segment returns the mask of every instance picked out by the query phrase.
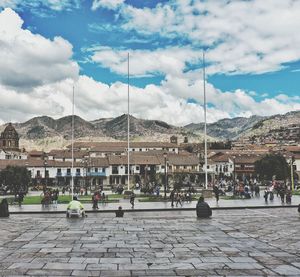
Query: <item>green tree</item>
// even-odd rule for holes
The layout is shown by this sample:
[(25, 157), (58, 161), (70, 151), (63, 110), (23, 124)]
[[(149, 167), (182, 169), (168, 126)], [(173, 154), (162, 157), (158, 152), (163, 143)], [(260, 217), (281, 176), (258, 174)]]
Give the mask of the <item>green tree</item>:
[(278, 180), (286, 180), (289, 176), (289, 168), (288, 164), (283, 156), (278, 154), (271, 154), (265, 156), (261, 159), (255, 162), (255, 170), (256, 174), (260, 176), (261, 179), (268, 180), (272, 180), (273, 176), (276, 176), (277, 181)]
[(31, 176), (29, 171), (28, 171), (26, 167), (11, 166), (7, 166), (5, 169), (0, 172), (0, 183), (6, 186), (7, 186), (11, 193), (15, 194), (16, 195), (20, 191), (27, 192), (28, 190), (28, 186), (31, 180)]

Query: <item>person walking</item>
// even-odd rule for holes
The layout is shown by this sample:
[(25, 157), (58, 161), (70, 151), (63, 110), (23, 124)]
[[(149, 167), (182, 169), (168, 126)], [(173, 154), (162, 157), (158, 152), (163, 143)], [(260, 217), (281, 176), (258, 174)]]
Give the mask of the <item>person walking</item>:
[(133, 191), (130, 197), (130, 204), (133, 206), (130, 208), (134, 208), (135, 195)]
[(216, 185), (215, 184), (213, 188), (213, 192), (214, 192), (217, 203), (218, 203), (219, 199), (219, 187)]

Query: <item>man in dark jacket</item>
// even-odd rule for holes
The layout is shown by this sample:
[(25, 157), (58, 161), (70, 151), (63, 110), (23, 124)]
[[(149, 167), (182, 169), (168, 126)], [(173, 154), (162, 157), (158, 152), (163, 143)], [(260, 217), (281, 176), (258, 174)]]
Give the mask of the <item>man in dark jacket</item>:
[(197, 217), (200, 218), (208, 218), (212, 215), (212, 211), (209, 205), (204, 201), (204, 197), (202, 196), (200, 196), (200, 197), (197, 204), (196, 209)]
[(7, 199), (3, 199), (0, 205), (0, 217), (9, 217), (9, 212)]

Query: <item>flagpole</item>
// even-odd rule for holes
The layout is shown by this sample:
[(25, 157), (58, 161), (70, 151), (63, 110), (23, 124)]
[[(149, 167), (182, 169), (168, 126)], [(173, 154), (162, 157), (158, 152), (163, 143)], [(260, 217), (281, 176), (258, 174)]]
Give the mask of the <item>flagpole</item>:
[(205, 150), (204, 148), (205, 154), (204, 152), (205, 160), (205, 189), (209, 188), (208, 187), (208, 182), (207, 165), (207, 120), (206, 115), (207, 111), (206, 98), (206, 80), (205, 63), (205, 53), (203, 50), (203, 82), (204, 100), (204, 144)]
[(128, 181), (128, 192), (130, 189), (130, 144), (129, 140), (130, 136), (130, 122), (129, 113), (130, 109), (129, 102), (130, 98), (129, 100), (129, 52), (128, 55), (128, 66), (127, 71), (128, 69), (127, 79), (127, 83), (128, 101), (128, 105), (127, 122), (127, 149), (128, 167), (127, 173)]
[(74, 163), (74, 100), (75, 102), (74, 84), (73, 86), (72, 104), (72, 125), (71, 146), (72, 149), (70, 150), (72, 151), (71, 155), (72, 159), (71, 174), (71, 195), (73, 201), (74, 191), (74, 179), (73, 175)]

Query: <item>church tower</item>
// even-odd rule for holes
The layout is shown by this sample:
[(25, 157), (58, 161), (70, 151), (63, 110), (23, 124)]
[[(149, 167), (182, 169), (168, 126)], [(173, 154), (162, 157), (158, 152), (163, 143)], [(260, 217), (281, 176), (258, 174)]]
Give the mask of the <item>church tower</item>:
[(9, 123), (1, 134), (0, 137), (0, 149), (11, 151), (20, 151), (19, 146), (19, 136), (15, 129), (12, 125), (13, 124)]

